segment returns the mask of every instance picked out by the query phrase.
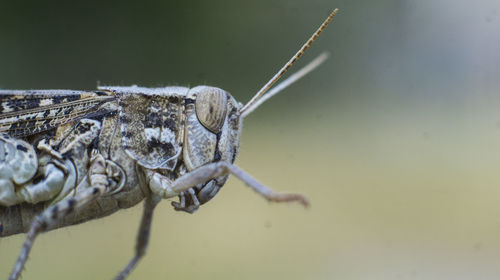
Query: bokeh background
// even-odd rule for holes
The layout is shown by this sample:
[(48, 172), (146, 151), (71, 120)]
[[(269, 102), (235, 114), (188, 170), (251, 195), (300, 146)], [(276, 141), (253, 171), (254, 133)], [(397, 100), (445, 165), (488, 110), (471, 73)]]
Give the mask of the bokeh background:
[[(279, 205), (267, 203), (233, 177), (217, 197), (193, 215), (175, 212), (167, 201), (157, 208), (149, 251), (129, 279), (499, 279), (500, 272), (500, 2), (496, 0), (465, 1), (461, 0), (303, 1), (277, 0), (229, 1), (12, 1), (0, 0), (0, 88), (32, 89), (41, 88), (95, 89), (96, 85), (193, 86), (205, 83), (226, 89), (243, 102), (247, 101), (303, 43), (334, 7), (341, 10), (330, 26), (293, 69), (297, 69), (325, 50), (332, 56), (325, 64), (246, 118), (238, 165), (275, 190), (302, 192), (310, 198), (313, 207), (305, 210), (297, 204)], [(132, 256), (141, 207), (137, 206), (103, 219), (45, 234), (38, 239), (22, 279), (111, 279)], [(0, 278), (6, 278), (19, 252), (24, 236), (20, 235), (0, 240)]]

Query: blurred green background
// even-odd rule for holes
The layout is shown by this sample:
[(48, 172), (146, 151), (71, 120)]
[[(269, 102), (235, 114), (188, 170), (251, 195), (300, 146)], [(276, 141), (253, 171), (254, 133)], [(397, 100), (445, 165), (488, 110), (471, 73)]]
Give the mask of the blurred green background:
[[(275, 190), (302, 192), (310, 198), (313, 207), (305, 210), (297, 204), (283, 205), (269, 204), (234, 178), (229, 180), (218, 196), (193, 215), (175, 212), (166, 201), (156, 211), (150, 249), (129, 279), (499, 279), (500, 272), (500, 2), (496, 0), (465, 1), (441, 0), (323, 1), (258, 0), (250, 1), (9, 1), (0, 0), (0, 88), (36, 89), (43, 88), (94, 89), (99, 81), (100, 85), (187, 86), (206, 84), (227, 89), (240, 101), (246, 102), (304, 42), (333, 8), (341, 9), (332, 24), (293, 69), (297, 70), (323, 51), (330, 51), (331, 57), (325, 64), (259, 109), (246, 120), (238, 165)], [(111, 279), (132, 256), (141, 207), (137, 206), (103, 219), (45, 234), (38, 239), (22, 279)], [(25, 236), (20, 235), (0, 240), (0, 278), (7, 278)]]

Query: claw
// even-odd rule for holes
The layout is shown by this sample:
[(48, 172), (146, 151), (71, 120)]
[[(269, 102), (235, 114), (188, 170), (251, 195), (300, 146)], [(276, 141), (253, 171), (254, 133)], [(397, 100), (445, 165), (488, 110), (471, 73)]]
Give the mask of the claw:
[(195, 206), (199, 206), (200, 204), (200, 203), (193, 188), (190, 188), (188, 191), (192, 199)]

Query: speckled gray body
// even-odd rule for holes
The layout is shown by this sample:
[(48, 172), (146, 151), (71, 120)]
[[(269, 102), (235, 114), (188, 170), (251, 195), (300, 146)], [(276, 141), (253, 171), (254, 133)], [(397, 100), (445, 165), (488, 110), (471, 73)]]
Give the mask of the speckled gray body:
[[(38, 112), (40, 116), (54, 106), (53, 100), (64, 97), (64, 103), (107, 97), (104, 101), (84, 108), (84, 112), (77, 110), (63, 112), (60, 116), (68, 119), (63, 121), (56, 119), (58, 113), (54, 112), (54, 119), (60, 123), (50, 123), (47, 129), (37, 130), (33, 133), (29, 125), (9, 122), (11, 130), (4, 130), (0, 143), (7, 147), (7, 141), (25, 145), (31, 144), (38, 155), (39, 166), (20, 183), (13, 182), (14, 190), (10, 192), (0, 189), (0, 237), (28, 231), (35, 217), (50, 206), (73, 197), (91, 187), (89, 182), (92, 150), (124, 171), (125, 176), (116, 179), (125, 183), (119, 190), (109, 189), (107, 194), (99, 197), (49, 226), (48, 230), (80, 223), (111, 214), (116, 211), (133, 206), (142, 201), (151, 191), (144, 173), (152, 171), (173, 180), (207, 163), (219, 161), (233, 162), (239, 148), (240, 118), (235, 115), (239, 105), (229, 94), (219, 89), (203, 86), (190, 89), (182, 87), (144, 88), (134, 87), (102, 87), (97, 92), (43, 91), (31, 92), (32, 97), (40, 96), (35, 103), (20, 103), (23, 92), (0, 91), (4, 124), (0, 117), (0, 125), (5, 125), (15, 110), (9, 108), (16, 108), (25, 115), (31, 109), (40, 109), (42, 104), (46, 104), (45, 110)], [(225, 174), (179, 194), (180, 201), (173, 203), (175, 209), (192, 213), (202, 204), (213, 198), (228, 178)], [(225, 103), (218, 105), (224, 108), (216, 123), (207, 125), (218, 129), (215, 133), (207, 129), (199, 120), (195, 105), (197, 96), (202, 92), (207, 95)], [(64, 178), (51, 185), (47, 183), (49, 174), (41, 172), (55, 160), (60, 163), (50, 167), (61, 173), (59, 165), (64, 165), (75, 173), (65, 172)], [(40, 148), (41, 138), (48, 143), (50, 152)], [(38, 128), (43, 118), (27, 120), (34, 123), (33, 128)], [(7, 151), (6, 158), (1, 166), (9, 167)], [(83, 117), (71, 119), (67, 115), (72, 113)], [(59, 153), (63, 158), (58, 161), (52, 153)], [(24, 149), (15, 151), (19, 154), (25, 155)], [(29, 164), (35, 161), (25, 157)], [(203, 100), (204, 104), (210, 104), (209, 100)], [(209, 107), (211, 114), (215, 108)], [(70, 181), (71, 173), (75, 179)], [(213, 118), (205, 121), (214, 122)], [(228, 129), (222, 130), (224, 124)]]

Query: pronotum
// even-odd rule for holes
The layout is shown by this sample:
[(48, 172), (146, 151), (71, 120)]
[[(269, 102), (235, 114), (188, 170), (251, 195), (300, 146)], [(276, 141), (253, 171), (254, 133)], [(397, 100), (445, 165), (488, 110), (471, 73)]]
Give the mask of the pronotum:
[(43, 232), (105, 216), (121, 209), (131, 207), (144, 200), (144, 208), (138, 234), (135, 255), (115, 279), (125, 279), (145, 253), (154, 209), (161, 199), (178, 197), (179, 201), (171, 203), (176, 210), (192, 213), (215, 196), (230, 174), (236, 176), (252, 189), (270, 201), (281, 202), (297, 201), (307, 207), (308, 201), (302, 194), (277, 193), (261, 184), (234, 164), (238, 151), (243, 119), (265, 101), (321, 64), (328, 56), (323, 54), (281, 83), (270, 89), (274, 84), (305, 51), (330, 22), (337, 12), (336, 8), (293, 57), (244, 105), (238, 102), (226, 91), (211, 86), (150, 88), (136, 87), (100, 87), (93, 91), (51, 90), (0, 90), (0, 237), (27, 232), (27, 237), (9, 279), (14, 280), (19, 278), (36, 237)]

